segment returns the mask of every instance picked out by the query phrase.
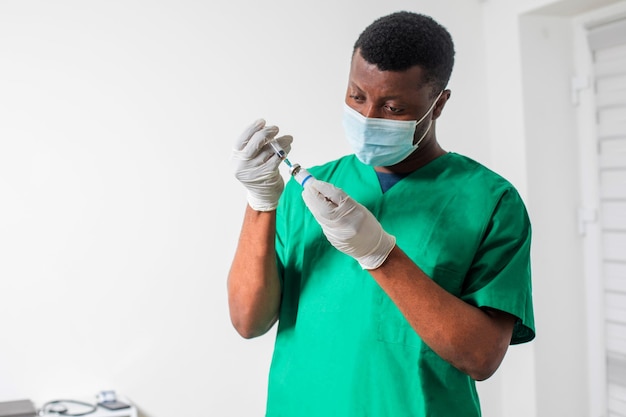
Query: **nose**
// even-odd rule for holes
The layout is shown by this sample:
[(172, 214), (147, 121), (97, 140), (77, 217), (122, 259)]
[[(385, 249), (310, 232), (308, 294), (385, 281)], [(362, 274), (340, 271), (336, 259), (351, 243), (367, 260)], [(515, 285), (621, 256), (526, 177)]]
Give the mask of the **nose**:
[(378, 108), (372, 104), (364, 104), (360, 110), (360, 112), (364, 117), (373, 118), (377, 118), (381, 116), (378, 113)]

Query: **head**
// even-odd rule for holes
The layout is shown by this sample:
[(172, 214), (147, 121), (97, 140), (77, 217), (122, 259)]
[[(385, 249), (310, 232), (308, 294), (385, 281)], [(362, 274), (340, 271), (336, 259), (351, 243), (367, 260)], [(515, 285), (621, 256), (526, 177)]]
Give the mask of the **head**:
[[(375, 159), (387, 161), (385, 167), (394, 166), (399, 163), (387, 164), (391, 160), (396, 161), (401, 158), (401, 168), (394, 171), (415, 169), (423, 161), (432, 159), (441, 150), (435, 138), (434, 121), (439, 117), (450, 94), (446, 87), (451, 74), (454, 60), (454, 48), (450, 33), (430, 17), (410, 12), (398, 12), (378, 19), (365, 29), (354, 45), (348, 88), (346, 94), (346, 104), (354, 111), (345, 126), (350, 125), (348, 135), (352, 143), (359, 142), (372, 152), (389, 152), (389, 142), (399, 143), (403, 151), (394, 151), (397, 157)], [(409, 138), (405, 142), (393, 133), (380, 135), (380, 124), (389, 125), (391, 130), (396, 130), (394, 121), (414, 121), (406, 133), (406, 122), (402, 128), (405, 132), (398, 136)], [(372, 146), (366, 137), (374, 131), (379, 132), (371, 138)], [(355, 128), (366, 131), (354, 135)], [(370, 130), (368, 124), (377, 126)]]
[(454, 45), (450, 34), (445, 28), (428, 16), (404, 11), (394, 13), (377, 19), (362, 32), (354, 46), (353, 55), (358, 52), (365, 61), (376, 66), (379, 70), (399, 72), (405, 71), (415, 66), (419, 66), (422, 70), (424, 83), (432, 87), (433, 98), (448, 85), (454, 63)]

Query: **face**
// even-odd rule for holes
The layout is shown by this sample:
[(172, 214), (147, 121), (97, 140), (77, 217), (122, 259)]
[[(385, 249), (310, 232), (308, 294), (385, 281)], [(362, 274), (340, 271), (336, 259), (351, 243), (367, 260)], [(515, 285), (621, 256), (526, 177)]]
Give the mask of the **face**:
[[(366, 62), (357, 49), (353, 57), (350, 70), (348, 86), (345, 99), (347, 105), (366, 117), (402, 120), (419, 120), (427, 113), (439, 91), (433, 96), (432, 86), (424, 83), (424, 76), (422, 68), (418, 66), (412, 67), (405, 71), (380, 71), (376, 65)], [(439, 99), (433, 110), (417, 127), (414, 137), (419, 139), (428, 128), (430, 119), (434, 121), (439, 116), (450, 93), (447, 89)], [(434, 130), (432, 126), (423, 142), (425, 146), (434, 139)]]

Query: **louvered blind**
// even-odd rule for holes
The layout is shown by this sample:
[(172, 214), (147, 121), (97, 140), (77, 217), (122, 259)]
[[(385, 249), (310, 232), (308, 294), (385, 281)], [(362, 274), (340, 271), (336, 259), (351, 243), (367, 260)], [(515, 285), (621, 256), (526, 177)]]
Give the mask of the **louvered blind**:
[(594, 72), (597, 110), (597, 122), (599, 161), (600, 216), (602, 243), (602, 265), (604, 285), (605, 289), (607, 381), (608, 417), (626, 417), (626, 18), (590, 29), (588, 38), (594, 59)]

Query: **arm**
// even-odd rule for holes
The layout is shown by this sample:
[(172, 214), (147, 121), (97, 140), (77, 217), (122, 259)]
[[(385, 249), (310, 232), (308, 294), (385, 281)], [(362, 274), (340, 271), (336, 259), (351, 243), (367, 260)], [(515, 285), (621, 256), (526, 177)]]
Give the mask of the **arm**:
[(228, 278), (228, 298), (231, 321), (236, 329), (243, 337), (248, 338), (259, 336), (267, 332), (277, 320), (281, 295), (281, 286), (278, 277), (275, 255), (275, 226), (276, 216), (275, 211), (264, 212), (256, 211), (247, 206), (238, 245)]
[(504, 357), (510, 342), (516, 317), (502, 311), (477, 308), (452, 295), (439, 286), (408, 258), (400, 248), (395, 246), (380, 267), (369, 271), (372, 276), (394, 302), (414, 329), (428, 346), (440, 356), (458, 369), (466, 373), (476, 380), (483, 380), (489, 378), (499, 366)]
[(248, 202), (238, 244), (229, 274), (227, 283), (229, 307), (231, 320), (236, 330), (245, 338), (252, 338), (266, 333), (277, 320), (281, 295), (281, 287), (277, 271), (275, 245), (276, 208), (284, 186), (283, 180), (278, 170), (280, 160), (267, 142), (275, 140), (288, 154), (292, 140), (292, 136), (284, 136), (274, 139), (279, 129), (273, 126), (265, 126), (265, 121), (261, 119), (249, 126), (236, 142), (233, 152), (233, 159), (235, 163), (235, 176), (248, 190), (247, 198)]

